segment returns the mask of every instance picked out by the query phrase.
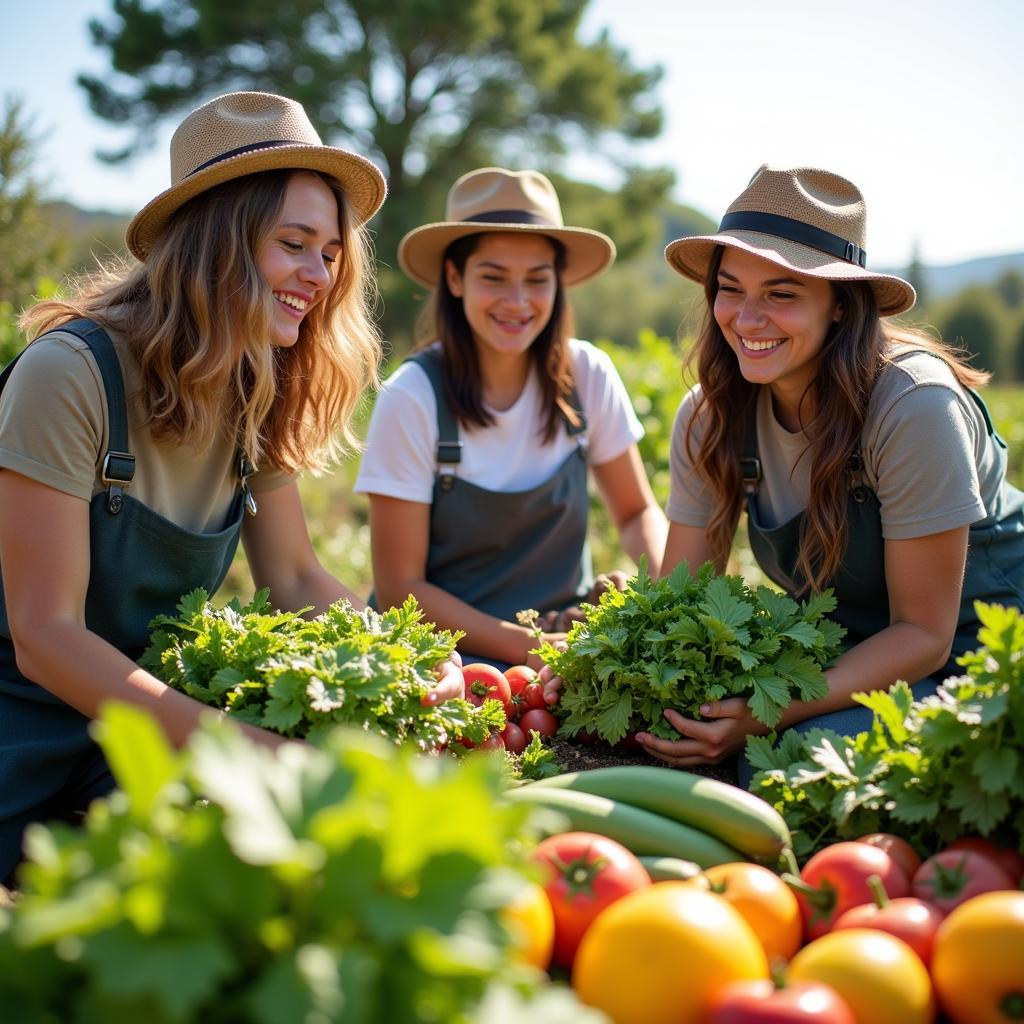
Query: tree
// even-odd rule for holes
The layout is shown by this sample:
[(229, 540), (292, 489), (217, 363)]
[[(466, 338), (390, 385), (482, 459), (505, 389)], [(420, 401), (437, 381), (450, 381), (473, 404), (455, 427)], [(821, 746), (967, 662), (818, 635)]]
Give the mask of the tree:
[(1024, 306), (1024, 275), (1018, 270), (1009, 267), (996, 280), (993, 287), (1007, 308), (1011, 310), (1016, 310)]
[(929, 295), (926, 279), (927, 271), (921, 259), (919, 242), (915, 240), (913, 244), (910, 262), (905, 273), (906, 280), (913, 286), (917, 294), (917, 308), (922, 309), (926, 305)]
[(971, 362), (977, 367), (988, 370), (998, 376), (1003, 369), (1003, 345), (1004, 323), (999, 304), (993, 291), (988, 288), (972, 287), (966, 289), (958, 295), (939, 322), (941, 334), (948, 342), (961, 346), (974, 357)]
[[(663, 198), (674, 179), (670, 172), (638, 176), (630, 164), (630, 142), (653, 138), (661, 131), (662, 115), (653, 95), (661, 68), (638, 69), (605, 33), (589, 44), (577, 38), (587, 0), (417, 0), (391, 5), (375, 0), (252, 0), (228, 5), (219, 0), (113, 0), (114, 21), (90, 21), (93, 42), (109, 52), (113, 74), (107, 77), (78, 76), (94, 112), (104, 120), (135, 129), (125, 148), (106, 157), (121, 160), (151, 142), (155, 126), (168, 115), (179, 115), (218, 92), (249, 88), (280, 92), (301, 102), (327, 142), (348, 146), (376, 160), (388, 177), (390, 197), (375, 225), (384, 292), (404, 306), (414, 290), (391, 272), (399, 237), (413, 225), (443, 215), (445, 191), (461, 172), (491, 163), (558, 170), (571, 152), (604, 155), (631, 183), (642, 182), (651, 205)], [(622, 227), (636, 219), (627, 197), (615, 222)]]

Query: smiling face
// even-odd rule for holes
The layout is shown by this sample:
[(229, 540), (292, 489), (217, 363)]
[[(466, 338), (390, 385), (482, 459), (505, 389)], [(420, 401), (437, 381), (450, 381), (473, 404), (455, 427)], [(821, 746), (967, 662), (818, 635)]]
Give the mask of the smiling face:
[(272, 229), (258, 251), (256, 261), (260, 274), (273, 293), (274, 309), (270, 341), (274, 346), (289, 347), (297, 342), (302, 322), (312, 308), (328, 294), (335, 280), (342, 243), (337, 200), (329, 186), (318, 175), (299, 171), (289, 178), (281, 210)]
[(468, 257), (461, 273), (450, 259), (445, 261), (446, 282), (453, 296), (461, 298), (465, 315), (481, 358), (492, 356), (523, 356), (551, 319), (558, 286), (554, 245), (544, 236), (526, 233), (488, 233), (483, 236)]
[(794, 412), (817, 370), (818, 360), (829, 329), (841, 317), (842, 311), (830, 281), (800, 274), (740, 249), (726, 247), (723, 254), (718, 274), (718, 289), (714, 303), (714, 317), (728, 344), (736, 355), (742, 376), (751, 383), (769, 385), (778, 406)]

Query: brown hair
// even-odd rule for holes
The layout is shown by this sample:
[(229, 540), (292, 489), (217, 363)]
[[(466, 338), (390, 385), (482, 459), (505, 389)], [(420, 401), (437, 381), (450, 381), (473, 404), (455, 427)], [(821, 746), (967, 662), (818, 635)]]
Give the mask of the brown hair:
[[(21, 324), (34, 337), (75, 317), (86, 317), (123, 334), (140, 368), (147, 424), (155, 437), (202, 448), (222, 430), (228, 430), (257, 465), (266, 463), (283, 470), (318, 469), (358, 443), (348, 423), (364, 387), (377, 384), (381, 345), (369, 312), (375, 295), (366, 230), (355, 226), (341, 185), (318, 172), (283, 170), (251, 174), (211, 188), (179, 208), (141, 265), (112, 264), (77, 282), (71, 299), (42, 302), (26, 311)], [(274, 301), (257, 267), (257, 256), (280, 214), (290, 177), (300, 173), (318, 174), (337, 198), (342, 241), (335, 284), (302, 321), (296, 345), (277, 349), (269, 343)]]
[[(821, 351), (818, 371), (801, 400), (801, 413), (806, 399), (810, 420), (801, 426), (810, 439), (810, 493), (799, 544), (795, 582), (804, 590), (821, 591), (837, 573), (847, 543), (846, 504), (849, 481), (845, 472), (852, 454), (859, 452), (869, 397), (882, 368), (901, 352), (924, 349), (944, 360), (962, 386), (977, 388), (987, 383), (988, 374), (968, 366), (957, 350), (919, 329), (888, 322), (879, 316), (875, 295), (869, 283), (832, 281), (834, 295), (841, 306), (841, 317), (829, 331)], [(744, 439), (752, 426), (760, 386), (747, 382), (712, 313), (718, 290), (718, 273), (724, 248), (719, 245), (710, 263), (705, 283), (706, 307), (702, 329), (689, 358), (695, 361), (701, 393), (686, 435), (687, 449), (698, 473), (708, 482), (716, 498), (707, 533), (716, 560), (724, 563), (728, 556), (743, 503), (740, 463)], [(694, 455), (692, 430), (698, 415), (702, 417), (703, 431), (698, 452)]]
[[(453, 413), (462, 425), (492, 426), (495, 418), (484, 408), (478, 355), (461, 297), (453, 295), (442, 272), (439, 284), (422, 312), (417, 325), (417, 349), (441, 340), (445, 394)], [(574, 385), (568, 342), (573, 330), (572, 312), (566, 297), (562, 276), (565, 259), (565, 247), (556, 239), (544, 236), (554, 250), (556, 287), (551, 317), (531, 346), (528, 354), (538, 371), (546, 416), (541, 428), (543, 443), (551, 443), (566, 420), (576, 427), (580, 421), (568, 398)], [(460, 237), (446, 248), (442, 261), (451, 260), (460, 275), (464, 273), (466, 262), (487, 232)]]

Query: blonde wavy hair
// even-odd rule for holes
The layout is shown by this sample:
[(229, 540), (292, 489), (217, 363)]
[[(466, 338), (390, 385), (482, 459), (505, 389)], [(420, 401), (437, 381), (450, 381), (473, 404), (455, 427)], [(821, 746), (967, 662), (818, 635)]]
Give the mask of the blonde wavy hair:
[[(801, 414), (806, 404), (808, 419), (801, 426), (810, 439), (810, 494), (800, 537), (795, 582), (800, 592), (823, 590), (837, 572), (847, 545), (846, 505), (849, 482), (846, 471), (852, 454), (859, 452), (869, 398), (880, 371), (898, 355), (911, 350), (924, 350), (944, 360), (962, 386), (976, 389), (988, 382), (989, 375), (966, 364), (962, 353), (920, 329), (882, 319), (869, 283), (832, 281), (834, 296), (842, 306), (842, 315), (827, 336), (821, 352), (818, 371), (801, 400)], [(744, 440), (754, 420), (759, 386), (747, 382), (713, 314), (723, 247), (719, 247), (710, 263), (705, 284), (706, 307), (701, 332), (688, 360), (695, 365), (701, 393), (686, 433), (686, 448), (698, 474), (709, 484), (714, 495), (714, 510), (707, 531), (716, 562), (726, 562), (744, 504), (740, 463)], [(697, 451), (692, 430), (699, 416), (703, 429)]]
[(139, 364), (148, 427), (157, 439), (203, 448), (226, 429), (257, 466), (269, 465), (288, 472), (320, 469), (360, 445), (349, 424), (364, 388), (378, 386), (382, 343), (370, 315), (377, 298), (366, 228), (354, 225), (341, 184), (318, 173), (337, 198), (342, 244), (337, 260), (337, 277), (328, 294), (303, 319), (295, 346), (283, 348), (270, 345), (274, 300), (259, 271), (256, 258), (279, 218), (292, 175), (316, 172), (284, 170), (252, 174), (218, 185), (188, 202), (175, 215), (143, 264), (114, 263), (74, 282), (72, 297), (41, 302), (24, 312), (20, 324), (31, 339), (76, 317), (87, 317), (123, 335)]

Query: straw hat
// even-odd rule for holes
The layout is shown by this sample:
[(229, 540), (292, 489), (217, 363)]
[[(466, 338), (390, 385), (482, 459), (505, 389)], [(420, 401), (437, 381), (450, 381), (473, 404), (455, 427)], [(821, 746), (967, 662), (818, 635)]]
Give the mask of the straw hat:
[(471, 171), (458, 179), (447, 194), (446, 221), (424, 225), (407, 233), (399, 244), (398, 259), (403, 271), (415, 281), (428, 287), (436, 287), (440, 281), (443, 255), (449, 244), (461, 237), (489, 232), (526, 232), (555, 238), (564, 245), (566, 254), (563, 282), (566, 286), (578, 284), (599, 274), (614, 261), (615, 244), (604, 234), (590, 229), (564, 226), (558, 197), (549, 178), (534, 170), (514, 171), (491, 167)]
[(324, 145), (300, 104), (284, 97), (262, 92), (237, 92), (219, 96), (191, 112), (176, 130), (170, 143), (171, 187), (149, 202), (132, 220), (125, 235), (129, 250), (142, 261), (174, 213), (186, 202), (218, 184), (255, 172), (283, 169), (301, 169), (321, 172), (336, 179), (342, 185), (358, 224), (365, 222), (377, 211), (387, 194), (384, 176), (369, 160), (345, 150)]
[(880, 315), (901, 314), (915, 304), (916, 294), (911, 284), (895, 276), (867, 271), (865, 250), (866, 210), (862, 194), (851, 182), (833, 173), (815, 168), (780, 169), (763, 164), (737, 199), (729, 207), (716, 235), (682, 238), (669, 243), (664, 256), (677, 272), (702, 284), (717, 245), (739, 248), (804, 275), (838, 281), (867, 281), (876, 293)]

